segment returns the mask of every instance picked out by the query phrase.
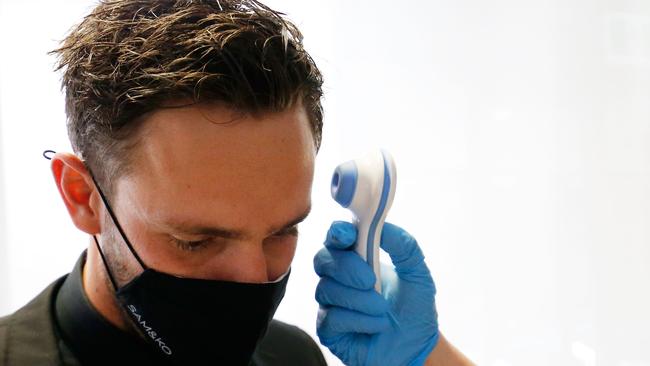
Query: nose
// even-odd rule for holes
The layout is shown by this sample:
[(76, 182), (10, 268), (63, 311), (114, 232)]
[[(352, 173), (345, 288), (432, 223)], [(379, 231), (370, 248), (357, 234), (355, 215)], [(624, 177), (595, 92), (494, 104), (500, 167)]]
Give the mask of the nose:
[(224, 279), (229, 281), (247, 283), (263, 283), (269, 281), (268, 274), (268, 265), (266, 256), (261, 242), (238, 242), (230, 247), (228, 255), (224, 257), (219, 267), (219, 279)]

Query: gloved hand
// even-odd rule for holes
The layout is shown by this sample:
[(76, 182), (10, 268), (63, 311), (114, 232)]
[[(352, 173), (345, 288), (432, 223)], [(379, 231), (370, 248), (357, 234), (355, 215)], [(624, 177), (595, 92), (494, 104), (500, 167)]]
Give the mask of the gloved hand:
[(375, 275), (371, 268), (352, 248), (357, 236), (356, 227), (350, 223), (339, 221), (332, 224), (327, 234), (324, 248), (317, 253), (314, 259), (315, 271), (321, 278), (316, 291), (316, 299), (320, 305), (317, 326), (317, 333), (321, 343), (326, 346), (348, 366), (375, 366), (422, 365), (437, 343), (439, 335), (435, 302), (435, 284), (425, 263), (423, 254), (415, 239), (403, 229), (388, 223), (384, 225), (381, 238), (381, 248), (389, 254), (394, 266), (382, 266), (382, 295), (374, 291)]

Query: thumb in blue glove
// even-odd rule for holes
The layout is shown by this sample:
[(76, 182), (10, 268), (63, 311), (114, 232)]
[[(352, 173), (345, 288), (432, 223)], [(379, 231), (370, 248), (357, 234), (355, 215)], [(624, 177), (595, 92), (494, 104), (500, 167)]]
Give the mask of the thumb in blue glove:
[(382, 295), (374, 291), (375, 275), (369, 265), (352, 249), (357, 237), (356, 227), (350, 223), (338, 221), (333, 223), (328, 232), (324, 248), (319, 251), (314, 259), (315, 271), (321, 278), (316, 291), (316, 299), (320, 305), (317, 327), (317, 334), (322, 344), (326, 346), (347, 365), (353, 366), (396, 365), (422, 365), (437, 343), (439, 335), (435, 302), (435, 285), (424, 260), (424, 256), (415, 239), (405, 231), (397, 226), (387, 223), (383, 227), (380, 247), (390, 255), (393, 266), (382, 266)]

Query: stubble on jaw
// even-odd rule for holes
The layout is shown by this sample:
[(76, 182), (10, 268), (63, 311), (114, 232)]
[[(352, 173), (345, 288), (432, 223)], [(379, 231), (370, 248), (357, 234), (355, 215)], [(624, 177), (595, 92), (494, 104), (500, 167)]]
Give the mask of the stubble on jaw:
[[(127, 245), (124, 241), (114, 223), (106, 211), (104, 218), (105, 233), (98, 239), (105, 258), (110, 269), (110, 272), (119, 289), (123, 287), (134, 279), (141, 273), (129, 266), (127, 262), (138, 263), (133, 254), (128, 249)], [(142, 332), (134, 323), (126, 308), (119, 302), (115, 287), (109, 277), (105, 263), (102, 260), (100, 275), (103, 286), (107, 289), (110, 296), (111, 306), (118, 311), (119, 317), (127, 332), (146, 340), (145, 336)]]

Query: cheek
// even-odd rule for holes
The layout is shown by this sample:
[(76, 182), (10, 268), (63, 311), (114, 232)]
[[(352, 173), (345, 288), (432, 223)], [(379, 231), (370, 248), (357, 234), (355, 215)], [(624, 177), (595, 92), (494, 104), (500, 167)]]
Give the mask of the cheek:
[(267, 274), (270, 281), (275, 280), (288, 270), (294, 257), (297, 244), (297, 237), (289, 237), (285, 238), (275, 238), (267, 239), (264, 244), (264, 254), (266, 258), (267, 266)]
[(168, 242), (166, 236), (153, 232), (144, 224), (139, 227), (134, 229), (134, 235), (135, 238), (132, 244), (142, 259), (149, 267), (166, 272), (175, 273), (179, 272), (174, 265), (178, 256), (176, 248)]

